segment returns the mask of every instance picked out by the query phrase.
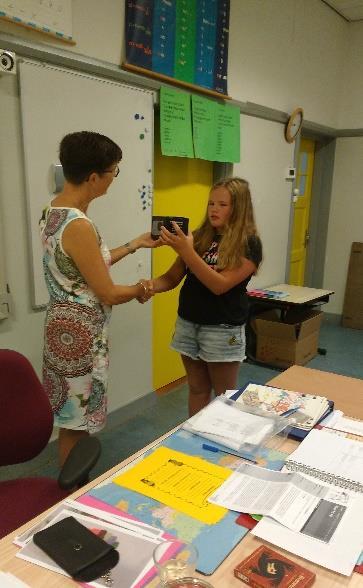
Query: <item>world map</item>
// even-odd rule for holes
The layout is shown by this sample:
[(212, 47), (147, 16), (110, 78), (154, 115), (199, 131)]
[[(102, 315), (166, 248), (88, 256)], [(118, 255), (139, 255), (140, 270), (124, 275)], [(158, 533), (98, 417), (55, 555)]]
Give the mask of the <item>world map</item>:
[[(112, 482), (93, 489), (88, 493), (96, 498), (114, 506), (148, 524), (161, 528), (166, 532), (184, 541), (194, 543), (199, 553), (197, 568), (199, 572), (208, 575), (212, 574), (235, 546), (249, 530), (235, 522), (240, 514), (230, 511), (216, 524), (210, 525), (201, 522), (196, 519), (143, 495), (120, 486)], [(237, 468), (241, 461), (238, 457), (222, 453), (205, 451), (202, 446), (205, 441), (203, 438), (180, 429), (158, 444), (184, 453), (202, 458), (219, 465), (233, 470)], [(260, 448), (258, 458), (258, 464), (279, 471), (288, 455), (284, 452), (268, 448)], [(215, 447), (222, 447), (215, 443)]]

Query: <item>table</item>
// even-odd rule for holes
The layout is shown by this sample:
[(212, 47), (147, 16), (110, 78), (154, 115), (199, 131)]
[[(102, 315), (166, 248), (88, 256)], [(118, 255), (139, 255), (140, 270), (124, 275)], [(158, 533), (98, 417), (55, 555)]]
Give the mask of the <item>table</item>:
[[(256, 315), (267, 310), (277, 309), (280, 313), (281, 321), (284, 321), (286, 314), (289, 310), (307, 308), (312, 309), (328, 302), (330, 297), (335, 291), (296, 286), (287, 284), (280, 284), (262, 289), (271, 292), (283, 292), (289, 294), (281, 298), (267, 297), (262, 297), (252, 291), (249, 295), (249, 313), (246, 325), (246, 354), (248, 361), (262, 365), (268, 365), (256, 359), (256, 336), (251, 324)], [(323, 348), (318, 348), (318, 353), (325, 355), (327, 350)], [(269, 366), (274, 368), (279, 366), (268, 364)]]
[[(337, 407), (348, 415), (363, 418), (363, 380), (356, 379), (299, 366), (294, 366), (272, 379), (269, 384), (299, 391), (324, 395), (334, 400)], [(55, 588), (76, 586), (73, 581), (55, 573), (16, 558), (15, 555), (18, 548), (12, 544), (12, 539), (19, 530), (0, 540), (0, 569), (14, 574), (33, 588)], [(216, 588), (241, 588), (245, 585), (233, 576), (233, 567), (259, 546), (262, 542), (248, 533), (247, 535), (225, 560), (212, 576), (208, 576), (207, 580)], [(316, 572), (317, 578), (315, 585), (319, 588), (334, 588), (346, 586), (350, 588), (363, 588), (363, 576), (355, 573), (349, 578), (337, 574), (307, 561), (277, 547), (277, 550), (307, 568)], [(116, 473), (122, 467), (134, 460), (146, 450), (154, 446), (162, 439), (177, 429), (177, 427), (165, 435), (110, 470), (83, 488), (74, 493), (71, 498), (75, 498)], [(294, 450), (298, 443), (288, 438), (281, 449), (290, 452)], [(35, 521), (43, 518), (44, 514), (21, 528), (22, 532)], [(149, 585), (155, 586), (155, 582)]]

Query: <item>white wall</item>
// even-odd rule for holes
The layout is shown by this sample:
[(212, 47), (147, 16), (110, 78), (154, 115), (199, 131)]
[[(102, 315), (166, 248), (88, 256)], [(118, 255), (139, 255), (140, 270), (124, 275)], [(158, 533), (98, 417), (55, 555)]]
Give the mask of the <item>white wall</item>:
[(326, 310), (334, 313), (341, 314), (342, 310), (351, 245), (353, 241), (363, 242), (363, 195), (362, 190), (363, 176), (362, 172), (363, 152), (363, 136), (355, 138), (342, 138), (337, 140), (331, 208), (330, 212), (327, 249), (324, 278), (324, 288), (335, 288), (335, 295), (331, 297), (331, 302), (327, 305)]
[(256, 103), (288, 112), (297, 106), (303, 106), (306, 119), (330, 126), (336, 127), (338, 102), (337, 90), (342, 74), (348, 38), (348, 23), (319, 0), (231, 0), (229, 75), (229, 93), (233, 98)]
[(363, 26), (363, 22), (349, 23), (349, 42), (345, 56), (343, 74), (339, 81), (338, 87), (339, 91), (337, 94), (339, 98), (338, 119), (338, 127), (348, 129), (363, 128)]
[[(231, 16), (229, 62), (229, 93), (235, 99), (257, 103), (288, 112), (299, 105), (304, 107), (307, 120), (335, 127), (339, 119), (340, 125), (362, 127), (362, 65), (360, 61), (363, 34), (361, 26), (349, 25), (320, 0), (231, 0)], [(26, 354), (39, 372), (41, 364), (42, 333), (44, 313), (31, 310), (25, 211), (23, 165), (20, 137), (19, 102), (16, 80), (11, 77), (0, 77), (0, 211), (3, 216), (4, 242), (8, 278), (14, 302), (13, 318), (0, 322), (0, 347), (12, 347)], [(242, 136), (242, 161), (235, 170), (250, 179), (256, 202), (257, 219), (265, 242), (265, 262), (256, 282), (263, 286), (284, 278), (288, 226), (290, 185), (281, 179), (281, 168), (292, 164), (292, 148), (283, 140), (283, 126), (275, 123), (243, 117)], [(45, 43), (116, 64), (121, 62), (124, 34), (124, 3), (119, 0), (107, 0), (107, 8), (97, 0), (73, 0), (73, 27), (76, 46), (66, 46), (56, 41), (0, 20), (0, 30), (39, 43)], [(362, 151), (356, 147), (360, 139), (340, 142), (339, 152), (344, 163), (335, 178), (332, 226), (329, 235), (329, 247), (335, 247), (333, 235), (338, 222), (349, 227), (350, 209), (359, 209), (359, 191), (353, 188), (349, 156), (358, 161)], [(331, 257), (327, 257), (326, 280), (338, 291), (345, 281), (340, 268), (337, 274)], [(347, 208), (339, 205), (342, 190), (338, 186), (347, 186), (350, 197)], [(351, 39), (359, 56), (348, 53), (347, 48)], [(345, 107), (339, 111), (338, 101), (344, 99)], [(336, 311), (340, 308), (340, 298), (336, 296)], [(345, 88), (354, 89), (354, 97), (349, 95)], [(337, 94), (345, 79), (342, 95)], [(359, 117), (349, 115), (350, 107)], [(353, 66), (349, 65), (349, 59), (354, 59)]]
[(249, 181), (254, 207), (258, 229), (263, 243), (264, 259), (259, 272), (250, 284), (256, 287), (261, 287), (284, 282), (291, 202), (291, 182), (285, 180), (286, 168), (293, 164), (293, 155), (294, 147), (285, 141), (279, 124), (251, 117), (243, 116), (241, 122), (241, 163), (234, 165), (234, 172)]

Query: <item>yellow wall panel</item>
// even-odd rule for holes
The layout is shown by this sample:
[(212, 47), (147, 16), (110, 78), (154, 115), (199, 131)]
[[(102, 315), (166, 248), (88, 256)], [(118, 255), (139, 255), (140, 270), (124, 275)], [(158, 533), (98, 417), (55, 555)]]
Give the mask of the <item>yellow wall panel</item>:
[[(209, 192), (213, 179), (213, 166), (212, 162), (202, 160), (161, 156), (159, 140), (156, 132), (153, 211), (154, 215), (182, 216), (189, 217), (190, 229), (194, 230), (202, 220), (206, 208)], [(153, 385), (156, 390), (184, 376), (185, 372), (179, 354), (173, 351), (169, 347), (177, 314), (178, 299), (180, 287), (172, 291), (154, 296), (152, 303), (153, 331)], [(156, 277), (166, 271), (177, 256), (170, 247), (160, 247), (152, 252), (152, 276)]]

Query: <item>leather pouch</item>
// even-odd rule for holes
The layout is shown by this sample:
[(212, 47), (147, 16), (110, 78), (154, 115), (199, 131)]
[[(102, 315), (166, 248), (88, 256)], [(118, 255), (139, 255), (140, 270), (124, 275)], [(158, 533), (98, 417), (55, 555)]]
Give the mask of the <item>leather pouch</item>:
[(41, 549), (75, 580), (85, 582), (90, 582), (104, 575), (119, 562), (119, 553), (109, 544), (80, 523), (73, 517), (66, 517), (60, 521), (34, 534), (33, 539), (35, 544)]

